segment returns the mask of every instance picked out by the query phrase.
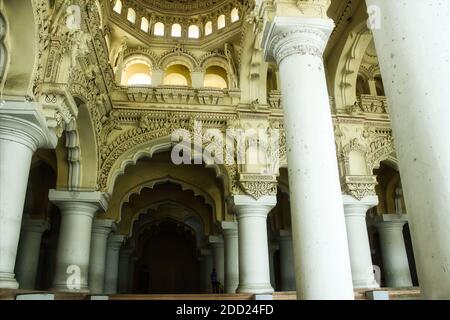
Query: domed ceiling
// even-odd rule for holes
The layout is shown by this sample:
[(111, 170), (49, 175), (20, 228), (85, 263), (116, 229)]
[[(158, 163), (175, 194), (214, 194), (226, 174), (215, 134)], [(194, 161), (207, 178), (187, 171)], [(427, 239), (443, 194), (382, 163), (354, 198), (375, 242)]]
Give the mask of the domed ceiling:
[(180, 13), (178, 14), (188, 13), (193, 14), (191, 13), (205, 12), (210, 10), (214, 10), (217, 6), (225, 3), (230, 1), (224, 0), (138, 0), (143, 6), (147, 8), (156, 11), (163, 12)]

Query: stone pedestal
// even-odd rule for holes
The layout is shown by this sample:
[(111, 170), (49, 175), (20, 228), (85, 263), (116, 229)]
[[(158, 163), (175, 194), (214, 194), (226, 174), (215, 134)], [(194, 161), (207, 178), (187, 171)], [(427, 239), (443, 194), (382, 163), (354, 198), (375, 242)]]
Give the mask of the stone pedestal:
[(112, 232), (114, 220), (95, 219), (92, 228), (91, 247), (90, 251), (89, 270), (89, 289), (92, 294), (100, 294), (104, 292), (105, 265), (106, 263), (106, 252), (108, 236)]
[(380, 286), (375, 279), (371, 255), (370, 245), (368, 235), (366, 219), (367, 211), (378, 204), (378, 196), (368, 196), (360, 200), (348, 195), (343, 195), (344, 207), (344, 211), (347, 230), (348, 242), (350, 256), (353, 284), (355, 288), (376, 288)]
[(88, 285), (88, 277), (90, 250), (91, 235), (93, 218), (98, 210), (106, 210), (107, 204), (104, 194), (99, 192), (74, 192), (50, 190), (49, 195), (50, 200), (61, 209), (61, 220), (56, 261), (56, 269), (53, 284), (53, 290), (63, 292), (89, 292)]
[(332, 20), (298, 17), (275, 17), (274, 21), (265, 28), (263, 44), (267, 60), (277, 61), (279, 71), (283, 104), (289, 174), (290, 201), (292, 216), (292, 230), (296, 277), (297, 295), (299, 299), (354, 299), (349, 255), (340, 183), (336, 155), (335, 140), (325, 73), (322, 55), (334, 26)]
[(261, 294), (274, 292), (270, 282), (270, 273), (268, 251), (267, 228), (266, 222), (268, 214), (272, 208), (276, 205), (276, 196), (263, 196), (257, 200), (252, 197), (245, 195), (237, 195), (232, 198), (232, 207), (237, 217), (238, 224), (239, 244), (239, 285), (236, 292)]
[(34, 220), (29, 217), (23, 219), (18, 252), (16, 263), (16, 269), (15, 269), (20, 289), (31, 290), (35, 289), (36, 281), (36, 276), (38, 268), (42, 234), (51, 227), (48, 221), (39, 219), (38, 220)]

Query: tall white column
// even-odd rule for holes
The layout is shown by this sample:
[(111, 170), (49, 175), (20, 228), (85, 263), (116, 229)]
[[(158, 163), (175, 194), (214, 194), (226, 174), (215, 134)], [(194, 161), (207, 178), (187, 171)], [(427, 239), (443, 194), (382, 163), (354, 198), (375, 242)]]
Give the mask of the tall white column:
[(43, 233), (50, 228), (49, 222), (45, 220), (39, 219), (34, 220), (29, 217), (23, 219), (16, 264), (16, 269), (15, 269), (20, 289), (27, 289), (31, 290), (35, 289), (37, 272), (38, 268), (41, 243)]
[(120, 235), (111, 235), (108, 240), (107, 248), (105, 276), (104, 293), (109, 294), (117, 294), (118, 275), (119, 259), (119, 255), (120, 249), (124, 241), (124, 236)]
[(411, 275), (409, 265), (403, 234), (403, 226), (406, 224), (407, 220), (397, 215), (390, 214), (388, 215), (383, 215), (380, 222), (376, 224), (379, 234), (384, 275), (385, 277), (385, 286), (395, 288), (402, 287), (412, 287)]
[(237, 288), (239, 283), (239, 255), (238, 232), (237, 222), (222, 222), (222, 231), (224, 239), (225, 261), (225, 293), (236, 293)]
[(130, 266), (130, 261), (132, 253), (132, 249), (128, 248), (122, 248), (120, 251), (119, 256), (119, 260), (118, 289), (118, 293), (128, 293), (129, 287), (128, 282), (129, 284)]
[(263, 42), (267, 59), (276, 60), (279, 68), (289, 166), (289, 177), (293, 241), (296, 277), (297, 295), (299, 299), (354, 299), (350, 264), (342, 198), (338, 170), (333, 126), (322, 55), (334, 25), (332, 20), (298, 17), (275, 17), (274, 22), (268, 25)]
[(0, 288), (8, 288), (17, 289), (19, 285), (15, 279), (14, 272), (17, 251), (19, 240), (23, 210), (29, 173), (33, 153), (40, 147), (55, 147), (57, 142), (56, 136), (49, 132), (46, 126), (45, 119), (35, 111), (39, 108), (35, 103), (21, 102), (8, 102), (0, 106)]
[(290, 232), (286, 230), (280, 230), (278, 238), (279, 239), (280, 257), (280, 265), (281, 291), (296, 291), (294, 261), (292, 241), (292, 237)]
[(221, 236), (210, 236), (209, 239), (210, 244), (212, 249), (213, 263), (213, 268), (215, 268), (217, 274), (217, 278), (219, 282), (223, 285), (225, 284), (225, 263), (224, 246), (223, 237)]
[(261, 294), (274, 292), (270, 282), (270, 272), (268, 252), (267, 225), (267, 217), (269, 212), (276, 204), (276, 196), (264, 196), (256, 200), (248, 195), (237, 195), (232, 198), (232, 207), (237, 217), (238, 224), (239, 244), (239, 284), (237, 292)]
[(386, 93), (389, 105), (391, 122), (400, 171), (406, 207), (408, 214), (420, 286), (424, 297), (430, 299), (450, 299), (450, 217), (448, 210), (450, 199), (450, 189), (448, 185), (450, 178), (450, 128), (448, 124), (450, 117), (448, 81), (450, 77), (450, 42), (443, 40), (443, 35), (450, 34), (450, 2), (429, 0), (411, 1), (398, 1), (366, 0), (368, 6), (373, 14), (375, 25), (380, 22), (380, 28), (374, 28), (373, 33)]
[(53, 284), (53, 289), (57, 291), (66, 292), (89, 292), (88, 283), (88, 277), (91, 235), (93, 219), (97, 211), (101, 209), (106, 211), (107, 203), (104, 194), (100, 192), (75, 192), (50, 190), (49, 195), (50, 200), (61, 209), (61, 220), (56, 261), (56, 269)]
[(355, 288), (376, 288), (380, 286), (377, 284), (373, 270), (373, 266), (367, 228), (366, 217), (367, 211), (378, 204), (378, 196), (368, 196), (360, 200), (348, 195), (343, 195), (345, 219), (347, 229), (348, 243), (350, 256), (353, 284)]
[(104, 289), (105, 268), (106, 262), (106, 252), (108, 236), (112, 232), (114, 220), (106, 219), (95, 219), (92, 228), (90, 255), (89, 264), (89, 285), (90, 293), (95, 294), (99, 294), (103, 293)]

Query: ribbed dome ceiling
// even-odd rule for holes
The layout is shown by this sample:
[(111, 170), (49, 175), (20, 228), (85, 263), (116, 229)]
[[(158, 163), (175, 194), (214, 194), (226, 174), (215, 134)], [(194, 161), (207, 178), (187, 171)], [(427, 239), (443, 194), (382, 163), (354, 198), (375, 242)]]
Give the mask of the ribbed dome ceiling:
[(178, 13), (184, 13), (188, 12), (190, 13), (195, 12), (206, 11), (209, 9), (213, 9), (219, 4), (227, 2), (227, 0), (140, 0), (143, 6), (144, 6), (151, 10), (168, 12), (169, 11), (178, 11)]

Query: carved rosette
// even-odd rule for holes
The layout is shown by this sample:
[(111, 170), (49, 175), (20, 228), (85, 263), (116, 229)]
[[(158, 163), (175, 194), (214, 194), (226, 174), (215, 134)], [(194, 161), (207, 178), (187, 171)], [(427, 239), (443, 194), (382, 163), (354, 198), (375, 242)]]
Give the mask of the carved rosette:
[(376, 195), (375, 187), (377, 184), (376, 176), (345, 176), (341, 182), (341, 186), (343, 194), (347, 194), (352, 196), (358, 200), (362, 200), (364, 198), (368, 196), (372, 196)]
[(317, 19), (293, 17), (276, 17), (273, 23), (271, 24), (263, 42), (265, 49), (265, 54), (266, 60), (274, 60), (279, 64), (286, 58), (293, 55), (312, 55), (321, 59), (330, 35), (334, 27), (333, 21), (329, 19)]
[(251, 174), (241, 174), (239, 180), (241, 191), (257, 200), (264, 196), (272, 196), (277, 194), (277, 181), (275, 175)]

